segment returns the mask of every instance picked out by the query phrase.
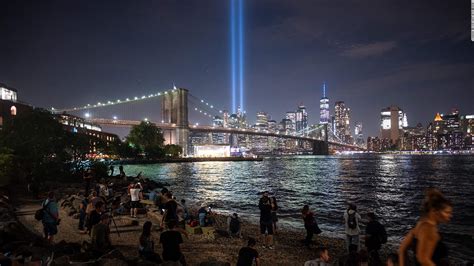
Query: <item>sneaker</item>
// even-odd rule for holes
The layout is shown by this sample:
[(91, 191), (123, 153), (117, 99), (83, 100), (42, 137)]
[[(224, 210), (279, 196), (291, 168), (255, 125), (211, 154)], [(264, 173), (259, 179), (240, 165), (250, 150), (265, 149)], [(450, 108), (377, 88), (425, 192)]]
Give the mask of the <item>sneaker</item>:
[(271, 245), (267, 247), (269, 248), (267, 249), (273, 250), (275, 248)]
[(262, 249), (263, 247), (264, 249), (268, 247), (266, 245), (262, 245)]

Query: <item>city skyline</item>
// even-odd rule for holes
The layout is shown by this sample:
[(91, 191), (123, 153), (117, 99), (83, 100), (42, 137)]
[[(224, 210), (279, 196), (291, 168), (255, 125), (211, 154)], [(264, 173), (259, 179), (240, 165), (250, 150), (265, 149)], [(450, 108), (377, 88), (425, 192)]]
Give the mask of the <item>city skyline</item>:
[[(472, 70), (474, 66), (474, 48), (469, 39), (469, 3), (433, 3), (426, 1), (408, 2), (397, 5), (384, 1), (362, 4), (351, 1), (340, 3), (301, 1), (261, 1), (257, 3), (245, 1), (245, 98), (247, 115), (265, 111), (277, 120), (302, 102), (307, 108), (309, 124), (319, 123), (319, 108), (322, 82), (327, 83), (330, 108), (332, 116), (335, 101), (344, 101), (351, 109), (351, 122), (359, 121), (363, 124), (365, 136), (379, 136), (379, 110), (387, 106), (398, 105), (409, 115), (410, 126), (420, 122), (424, 125), (438, 112), (447, 112), (454, 107), (467, 114), (474, 113), (470, 99), (474, 97)], [(59, 2), (1, 3), (2, 10), (6, 10), (1, 31), (5, 41), (0, 44), (0, 56), (4, 63), (0, 67), (0, 82), (19, 89), (20, 99), (38, 106), (74, 106), (109, 98), (113, 95), (125, 97), (150, 93), (175, 85), (188, 88), (211, 102), (219, 102), (230, 110), (229, 5), (228, 1), (211, 1), (206, 4), (168, 2), (132, 5), (117, 1), (111, 10), (108, 3), (88, 3), (72, 5)], [(421, 8), (426, 11), (420, 13), (414, 11)], [(343, 21), (355, 21), (349, 26)], [(418, 101), (422, 97), (428, 101)]]

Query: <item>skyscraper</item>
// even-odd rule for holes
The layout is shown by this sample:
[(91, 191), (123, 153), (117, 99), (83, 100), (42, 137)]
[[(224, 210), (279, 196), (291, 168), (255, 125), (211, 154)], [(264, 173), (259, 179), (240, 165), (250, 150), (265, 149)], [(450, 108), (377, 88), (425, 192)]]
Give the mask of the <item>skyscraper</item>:
[(268, 127), (268, 114), (264, 112), (257, 112), (257, 116), (256, 123), (255, 125), (257, 129), (261, 129), (261, 130), (269, 128)]
[(285, 128), (287, 131), (288, 132), (294, 132), (296, 128), (296, 116), (295, 112), (292, 112), (288, 111), (287, 113), (286, 111), (286, 115), (285, 119), (290, 121), (285, 121)]
[(335, 104), (334, 127), (335, 131), (334, 132), (337, 137), (342, 141), (346, 143), (353, 143), (353, 140), (350, 129), (350, 108), (346, 107), (344, 102), (342, 101), (336, 101)]
[(329, 122), (330, 117), (329, 108), (329, 100), (326, 96), (326, 85), (324, 82), (323, 87), (323, 95), (321, 99), (320, 100), (320, 124), (328, 124)]
[(400, 138), (404, 124), (408, 125), (406, 117), (402, 109), (397, 106), (391, 106), (381, 110), (381, 138), (390, 140), (392, 144), (396, 144)]
[(308, 127), (308, 115), (306, 111), (306, 107), (303, 105), (299, 105), (295, 113), (295, 129), (297, 133), (304, 135), (306, 135), (306, 134)]
[(335, 101), (334, 121), (334, 130), (335, 128), (334, 134), (341, 140), (343, 140), (344, 130), (343, 113), (344, 115), (345, 103), (342, 101), (337, 101), (336, 103)]
[(363, 130), (362, 123), (360, 122), (356, 122), (355, 125), (355, 144), (358, 145), (363, 145), (364, 143)]

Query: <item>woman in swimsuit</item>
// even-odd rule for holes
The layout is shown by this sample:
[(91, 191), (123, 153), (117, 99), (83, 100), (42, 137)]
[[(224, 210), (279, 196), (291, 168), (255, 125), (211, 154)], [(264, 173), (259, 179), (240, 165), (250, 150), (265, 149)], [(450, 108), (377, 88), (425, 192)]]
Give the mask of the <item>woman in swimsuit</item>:
[(426, 193), (422, 206), (422, 216), (414, 228), (409, 231), (402, 242), (399, 249), (399, 265), (404, 266), (407, 264), (406, 257), (406, 253), (409, 248), (412, 248), (414, 252), (417, 265), (427, 266), (438, 265), (449, 265), (448, 256), (448, 251), (446, 246), (442, 241), (441, 235), (438, 231), (438, 225), (441, 223), (448, 223), (452, 216), (452, 204), (441, 192), (435, 189), (429, 189)]

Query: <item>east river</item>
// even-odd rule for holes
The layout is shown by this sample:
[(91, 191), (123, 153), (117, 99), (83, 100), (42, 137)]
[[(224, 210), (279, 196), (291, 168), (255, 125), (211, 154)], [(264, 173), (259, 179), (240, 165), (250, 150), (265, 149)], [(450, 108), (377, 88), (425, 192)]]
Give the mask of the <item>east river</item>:
[(203, 202), (215, 205), (216, 212), (225, 213), (238, 212), (242, 218), (257, 222), (259, 217), (259, 211), (257, 205), (259, 197), (258, 192), (266, 190), (273, 192), (279, 203), (279, 225), (286, 228), (303, 229), (300, 212), (303, 205), (308, 204), (315, 212), (323, 234), (340, 237), (344, 235), (342, 218), (348, 202), (355, 202), (364, 219), (367, 212), (372, 210), (381, 218), (381, 222), (386, 225), (389, 236), (389, 243), (395, 251), (402, 237), (416, 222), (420, 214), (419, 209), (423, 198), (424, 188), (435, 187), (439, 189), (454, 203), (454, 214), (451, 223), (441, 227), (443, 239), (447, 242), (452, 257), (474, 261), (474, 156), (368, 155), (363, 155), (274, 157), (258, 162), (213, 162), (179, 163), (144, 165), (129, 165), (125, 167), (126, 174), (134, 175), (142, 170), (144, 176), (170, 184), (170, 189), (178, 199), (185, 198), (189, 205), (197, 205)]

